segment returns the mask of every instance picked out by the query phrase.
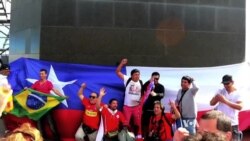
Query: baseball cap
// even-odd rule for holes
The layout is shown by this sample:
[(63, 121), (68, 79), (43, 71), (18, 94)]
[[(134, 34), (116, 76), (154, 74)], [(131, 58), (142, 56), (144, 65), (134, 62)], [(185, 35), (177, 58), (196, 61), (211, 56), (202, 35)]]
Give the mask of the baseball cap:
[(222, 83), (228, 83), (233, 82), (232, 76), (230, 75), (224, 75), (222, 79)]

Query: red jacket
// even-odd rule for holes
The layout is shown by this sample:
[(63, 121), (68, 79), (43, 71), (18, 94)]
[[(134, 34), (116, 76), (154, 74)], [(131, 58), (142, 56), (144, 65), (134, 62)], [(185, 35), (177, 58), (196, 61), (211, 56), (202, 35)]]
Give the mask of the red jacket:
[(165, 117), (168, 119), (168, 120), (170, 124), (174, 123), (174, 119), (173, 121), (172, 116), (170, 113), (168, 113), (164, 115), (166, 116), (164, 117), (165, 116), (152, 116), (150, 119), (149, 128), (149, 132), (153, 132), (152, 131), (156, 134), (158, 134), (162, 141), (169, 140), (173, 139), (172, 138), (171, 131), (172, 126), (170, 127), (165, 118)]
[(125, 117), (124, 116), (120, 111), (116, 110), (115, 112), (105, 107), (104, 106), (101, 112), (103, 118), (104, 130), (104, 134), (107, 134), (107, 132), (111, 132), (119, 130), (119, 126), (120, 124), (125, 125), (126, 123)]

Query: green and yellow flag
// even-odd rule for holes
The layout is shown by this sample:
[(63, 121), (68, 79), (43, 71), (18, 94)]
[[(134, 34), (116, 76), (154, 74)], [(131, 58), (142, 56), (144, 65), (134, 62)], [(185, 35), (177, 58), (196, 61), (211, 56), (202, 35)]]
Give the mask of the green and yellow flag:
[(58, 105), (62, 101), (66, 98), (55, 96), (51, 94), (45, 94), (31, 89), (27, 89), (22, 91), (21, 92), (14, 96), (14, 108), (10, 113), (19, 117), (27, 116), (28, 117), (31, 119), (36, 120), (38, 120), (45, 114), (54, 107)]

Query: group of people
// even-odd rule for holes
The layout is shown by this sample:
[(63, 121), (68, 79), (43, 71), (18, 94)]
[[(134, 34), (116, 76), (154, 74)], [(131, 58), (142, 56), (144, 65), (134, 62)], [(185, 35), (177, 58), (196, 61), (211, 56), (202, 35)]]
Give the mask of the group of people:
[[(12, 93), (13, 92), (8, 82), (7, 78), (10, 73), (10, 66), (6, 64), (2, 64), (0, 68), (0, 95), (1, 101), (0, 99), (1, 104), (0, 111), (0, 115), (2, 115), (2, 112), (8, 112), (11, 111), (7, 109), (13, 108)], [(51, 83), (48, 79), (47, 81), (47, 70), (45, 69), (41, 69), (39, 73), (40, 77), (40, 79), (34, 83), (31, 87), (31, 89), (47, 94), (50, 94), (52, 90), (56, 95), (63, 97), (64, 97), (58, 90), (54, 88), (52, 82)], [(56, 140), (59, 140), (59, 136), (55, 126), (54, 120), (51, 114), (49, 114), (49, 113), (45, 115), (37, 122), (39, 134), (41, 131), (41, 136), (45, 136), (46, 138), (46, 132), (44, 127), (42, 126), (47, 123), (50, 127), (52, 133), (53, 132), (55, 141)], [(27, 125), (23, 126), (26, 127), (30, 126), (32, 125), (25, 126)], [(27, 87), (23, 88), (26, 89), (27, 89)], [(11, 101), (8, 100), (11, 99)]]
[[(122, 79), (125, 87), (125, 93), (122, 113), (117, 110), (118, 100), (114, 99), (111, 99), (108, 105), (101, 104), (101, 100), (106, 92), (104, 88), (101, 88), (99, 94), (92, 92), (89, 98), (84, 98), (83, 91), (87, 84), (83, 83), (78, 93), (78, 94), (85, 108), (82, 125), (77, 132), (76, 137), (77, 139), (82, 138), (83, 133), (85, 133), (85, 140), (95, 141), (98, 137), (100, 125), (101, 123), (104, 129), (103, 136), (104, 141), (117, 141), (119, 132), (122, 130), (128, 130), (133, 132), (135, 136), (135, 140), (156, 141), (171, 141), (174, 139), (175, 141), (190, 140), (200, 140), (203, 138), (217, 138), (221, 140), (228, 140), (240, 141), (242, 138), (242, 134), (238, 128), (238, 113), (242, 108), (242, 101), (240, 95), (234, 86), (234, 82), (231, 75), (227, 75), (223, 76), (222, 81), (224, 88), (218, 91), (215, 96), (211, 99), (210, 103), (212, 106), (217, 104), (216, 111), (207, 112), (207, 113), (203, 115), (199, 123), (197, 123), (197, 113), (195, 96), (199, 89), (194, 83), (194, 79), (189, 76), (183, 76), (181, 79), (181, 87), (177, 94), (176, 101), (167, 101), (172, 109), (166, 113), (165, 108), (162, 103), (162, 99), (165, 95), (165, 89), (163, 85), (159, 83), (160, 75), (158, 72), (153, 72), (150, 79), (144, 85), (140, 78), (140, 72), (137, 68), (132, 70), (130, 76), (126, 75), (121, 72), (122, 68), (127, 64), (128, 60), (126, 59), (122, 59), (116, 70), (117, 76)], [(174, 136), (173, 125), (174, 123), (179, 128)], [(224, 132), (223, 136), (217, 136), (217, 131)], [(98, 122), (88, 122), (90, 121), (100, 121)]]
[[(193, 78), (189, 76), (183, 76), (181, 79), (181, 87), (177, 93), (176, 101), (163, 101), (169, 103), (171, 110), (166, 112), (161, 99), (165, 96), (165, 89), (163, 85), (159, 83), (160, 76), (160, 72), (153, 72), (150, 79), (144, 84), (140, 79), (140, 72), (137, 68), (132, 70), (130, 76), (123, 74), (121, 70), (128, 63), (128, 59), (122, 59), (116, 70), (117, 76), (122, 79), (125, 87), (124, 103), (122, 112), (117, 109), (119, 100), (112, 98), (107, 105), (101, 102), (106, 93), (106, 88), (101, 88), (99, 93), (93, 92), (87, 98), (84, 92), (87, 84), (83, 83), (78, 91), (78, 96), (85, 108), (82, 117), (82, 123), (75, 135), (76, 140), (95, 141), (103, 140), (104, 141), (119, 141), (119, 132), (124, 131), (126, 133), (133, 132), (136, 141), (144, 140), (145, 141), (182, 141), (201, 140), (204, 138), (211, 138), (226, 141), (234, 140), (235, 141), (240, 141), (242, 138), (242, 134), (238, 128), (238, 114), (242, 107), (242, 102), (240, 94), (234, 86), (234, 82), (231, 75), (227, 75), (223, 76), (222, 81), (224, 88), (217, 91), (216, 95), (211, 99), (210, 104), (212, 105), (216, 105), (216, 111), (210, 111), (204, 114), (198, 124), (197, 121), (197, 113), (195, 97), (199, 89), (195, 84)], [(44, 93), (50, 93), (51, 90), (55, 92), (58, 96), (63, 96), (53, 86), (51, 82), (47, 80), (47, 71), (44, 69), (40, 69), (40, 80), (33, 84), (31, 88)], [(177, 130), (173, 131), (173, 124), (177, 126)], [(0, 70), (0, 74), (4, 75), (5, 71)], [(222, 133), (219, 137), (218, 133)]]

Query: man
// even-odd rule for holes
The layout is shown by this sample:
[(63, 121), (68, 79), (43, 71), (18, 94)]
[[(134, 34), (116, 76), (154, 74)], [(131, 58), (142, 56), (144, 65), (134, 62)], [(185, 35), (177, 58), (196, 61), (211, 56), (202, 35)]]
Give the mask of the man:
[(194, 135), (189, 136), (183, 139), (185, 140), (182, 141), (227, 141), (224, 135), (222, 134), (218, 134), (209, 132), (206, 132), (202, 133), (197, 133)]
[(100, 103), (101, 103), (102, 98), (106, 93), (105, 89), (103, 87), (104, 90), (100, 92), (97, 102), (97, 108), (100, 109), (103, 122), (102, 123), (104, 127), (104, 138), (103, 136), (104, 141), (118, 141), (118, 134), (120, 130), (121, 125), (122, 125), (124, 130), (127, 130), (127, 124), (126, 120), (124, 116), (121, 112), (117, 110), (118, 104), (118, 100), (113, 98), (109, 100), (109, 104), (107, 108), (106, 106), (101, 107)]
[[(232, 137), (231, 125), (231, 121), (230, 118), (220, 111), (214, 110), (210, 111), (209, 111), (202, 115), (201, 118), (199, 122), (198, 133), (203, 133), (207, 132), (219, 134), (225, 136), (226, 140), (227, 141), (231, 141)], [(179, 128), (179, 129), (175, 131), (174, 137), (174, 141), (181, 141), (188, 136), (189, 136), (189, 132), (184, 128)]]
[(1, 105), (0, 112), (0, 118), (1, 116), (3, 111), (8, 112), (13, 109), (12, 93), (13, 91), (11, 88), (11, 87), (8, 82), (7, 78), (10, 72), (10, 68), (9, 65), (5, 64), (1, 64), (0, 71), (0, 98), (1, 96), (0, 101), (0, 107)]
[(160, 75), (158, 72), (153, 72), (151, 76), (151, 79), (144, 84), (143, 87), (144, 93), (146, 89), (147, 90), (152, 80), (153, 84), (153, 86), (149, 95), (145, 101), (144, 105), (143, 106), (142, 126), (143, 126), (144, 137), (148, 135), (148, 130), (150, 117), (154, 115), (154, 102), (157, 101), (162, 101), (160, 100), (164, 97), (165, 89), (163, 85), (159, 83)]
[[(1, 104), (0, 112), (1, 114), (3, 110), (8, 113), (10, 111), (14, 108), (13, 104), (13, 100), (12, 95), (13, 90), (12, 90), (10, 85), (9, 85), (7, 77), (9, 76), (10, 72), (10, 66), (7, 64), (2, 64), (0, 70), (0, 86), (3, 88), (0, 88), (3, 93), (1, 94), (0, 98)], [(11, 114), (4, 114), (2, 117), (3, 122), (4, 122), (5, 128), (8, 131), (15, 130), (13, 129), (19, 128), (20, 125), (26, 122), (31, 123), (34, 127), (36, 123), (26, 117), (24, 117), (20, 118), (15, 116)], [(1, 125), (2, 123), (0, 123)]]
[[(10, 73), (10, 66), (6, 64), (2, 64), (0, 68), (0, 76), (1, 74), (0, 81), (1, 85), (4, 81), (5, 82), (8, 84), (7, 77)], [(5, 81), (4, 79), (5, 77)]]
[[(92, 141), (96, 141), (97, 131), (99, 127), (100, 119), (100, 115), (99, 111), (96, 106), (97, 98), (98, 97), (97, 93), (93, 92), (90, 94), (89, 99), (84, 96), (83, 92), (86, 87), (86, 84), (84, 83), (83, 82), (79, 90), (78, 91), (78, 95), (81, 101), (85, 108), (83, 115), (82, 123), (77, 132), (75, 136), (77, 141), (84, 140), (83, 137), (87, 140)], [(105, 90), (101, 88), (100, 93)]]
[[(41, 69), (40, 72), (40, 80), (36, 81), (31, 87), (33, 89), (37, 91), (41, 92), (45, 94), (50, 94), (50, 91), (52, 91), (57, 95), (63, 97), (64, 97), (58, 90), (54, 88), (52, 82), (51, 83), (48, 79), (47, 81), (47, 70), (45, 69)], [(58, 135), (57, 131), (53, 117), (48, 113), (42, 117), (38, 122), (38, 127), (41, 131), (41, 132), (44, 136), (45, 134), (46, 133), (44, 128), (42, 128), (44, 124), (44, 123), (49, 125), (55, 139), (55, 140), (59, 140), (59, 133)]]
[(226, 140), (229, 141), (231, 141), (232, 137), (232, 131), (231, 122), (230, 118), (225, 115), (225, 114), (220, 111), (213, 110), (208, 112), (207, 112), (201, 116), (201, 118), (199, 122), (199, 126), (198, 131), (201, 132), (209, 132), (222, 134), (226, 136)]
[[(177, 94), (176, 103), (180, 111), (181, 117), (180, 124), (189, 131), (190, 134), (195, 134), (195, 131), (197, 111), (195, 99), (195, 96), (198, 90), (198, 88), (195, 84), (193, 78), (192, 78), (188, 76), (183, 76), (181, 80), (181, 88), (178, 92)], [(191, 86), (192, 83), (192, 88)]]
[(8, 80), (7, 78), (10, 73), (10, 66), (6, 64), (2, 64), (1, 60), (0, 63), (0, 95), (0, 117), (2, 117), (1, 119), (0, 120), (0, 128), (4, 129), (3, 124), (7, 125), (4, 127), (8, 127), (6, 126), (11, 124), (7, 124), (6, 120), (7, 118), (5, 114), (3, 117), (2, 116), (3, 111), (4, 113), (9, 112), (13, 109), (13, 100), (12, 96), (13, 90), (12, 91), (10, 84), (9, 86)]
[(56, 95), (64, 97), (58, 90), (54, 88), (52, 83), (48, 80), (47, 79), (47, 70), (45, 69), (41, 69), (40, 72), (40, 80), (37, 81), (30, 87), (35, 90), (46, 94), (50, 94), (50, 91), (53, 91)]
[[(13, 104), (11, 96), (12, 96), (12, 92), (13, 92), (10, 86), (8, 85), (6, 86), (0, 86), (0, 117), (1, 117), (3, 112), (7, 110), (5, 109), (9, 109), (9, 106), (12, 110), (13, 106)], [(9, 110), (6, 111), (9, 112)], [(11, 105), (12, 107), (10, 107)]]
[(122, 59), (116, 70), (116, 72), (117, 76), (123, 80), (126, 87), (125, 92), (124, 104), (123, 109), (123, 113), (128, 123), (130, 123), (131, 117), (133, 117), (133, 119), (135, 127), (135, 131), (134, 132), (138, 140), (142, 139), (141, 130), (141, 125), (142, 103), (141, 97), (142, 95), (141, 90), (142, 92), (142, 82), (140, 79), (140, 71), (136, 69), (133, 69), (131, 72), (131, 77), (130, 77), (126, 75), (121, 72), (122, 67), (126, 65), (128, 61), (127, 59)]
[(235, 87), (234, 88), (234, 83), (233, 79), (231, 75), (224, 75), (222, 79), (222, 83), (224, 86), (224, 88), (223, 89), (219, 89), (214, 97), (211, 99), (210, 104), (212, 106), (217, 104), (218, 102), (217, 110), (221, 111), (227, 115), (231, 120), (233, 133), (233, 140), (238, 141), (240, 141), (242, 138), (242, 133), (239, 131), (238, 126), (239, 122), (238, 121), (238, 116), (239, 112), (242, 108), (242, 102), (241, 97), (239, 93)]

